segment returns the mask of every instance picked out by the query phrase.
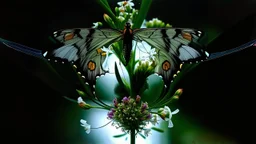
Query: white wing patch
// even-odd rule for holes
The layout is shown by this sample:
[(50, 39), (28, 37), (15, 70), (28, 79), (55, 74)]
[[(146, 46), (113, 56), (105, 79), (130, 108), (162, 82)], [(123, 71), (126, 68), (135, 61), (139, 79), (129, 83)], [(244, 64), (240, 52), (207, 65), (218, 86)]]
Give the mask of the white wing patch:
[(195, 59), (201, 56), (201, 54), (197, 51), (191, 47), (184, 45), (180, 47), (179, 50), (179, 59), (183, 61), (187, 61), (193, 59)]
[(57, 57), (67, 59), (69, 61), (74, 61), (78, 60), (78, 54), (77, 56), (78, 49), (74, 46), (70, 44), (69, 45), (65, 45), (59, 48), (54, 51), (53, 52), (54, 56)]

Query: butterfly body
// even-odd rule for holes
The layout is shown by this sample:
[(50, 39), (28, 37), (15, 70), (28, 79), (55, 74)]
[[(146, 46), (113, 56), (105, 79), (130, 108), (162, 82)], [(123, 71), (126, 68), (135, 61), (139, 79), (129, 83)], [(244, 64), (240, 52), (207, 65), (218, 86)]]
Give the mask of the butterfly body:
[(126, 66), (129, 62), (130, 57), (131, 55), (132, 47), (133, 33), (133, 29), (132, 31), (130, 23), (126, 23), (125, 27), (123, 31), (123, 53), (125, 60), (125, 64)]

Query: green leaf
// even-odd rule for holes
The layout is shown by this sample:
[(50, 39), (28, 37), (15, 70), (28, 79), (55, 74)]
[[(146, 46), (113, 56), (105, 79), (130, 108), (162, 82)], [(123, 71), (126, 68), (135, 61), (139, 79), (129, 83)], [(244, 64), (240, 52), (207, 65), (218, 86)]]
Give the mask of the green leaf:
[(154, 105), (150, 107), (153, 108), (159, 108), (174, 102), (178, 99), (173, 98), (173, 95), (178, 88), (180, 88), (181, 87), (177, 87), (179, 83), (183, 80), (187, 73), (194, 69), (199, 64), (184, 64), (182, 67), (182, 68), (175, 78), (171, 84), (170, 82), (168, 89), (163, 88), (161, 94), (154, 102)]
[(57, 44), (57, 42), (53, 37), (49, 36), (49, 38), (48, 36), (49, 40), (55, 44)]
[(146, 139), (146, 138), (143, 134), (139, 133), (139, 134), (142, 138)]
[(129, 62), (126, 67), (126, 69), (128, 73), (130, 80), (130, 96), (132, 97), (134, 96), (135, 98), (136, 94), (136, 88), (133, 86), (136, 86), (134, 79), (134, 70), (135, 66), (138, 61), (135, 61), (135, 50), (132, 50), (131, 55)]
[(152, 0), (142, 0), (140, 8), (137, 17), (136, 15), (136, 20), (135, 18), (133, 28), (140, 28), (144, 20), (145, 19), (149, 9), (152, 2)]
[(159, 107), (165, 106), (163, 105), (168, 105), (169, 103), (173, 101), (173, 99), (171, 98), (175, 92), (178, 88), (177, 89), (177, 84), (179, 84), (181, 80), (183, 80), (187, 73), (194, 69), (197, 65), (198, 67), (198, 64), (187, 64), (183, 66), (181, 71), (176, 77), (172, 83), (170, 85), (168, 91), (165, 95), (163, 99), (158, 103), (162, 105)]
[(147, 78), (144, 83), (139, 92), (140, 97), (142, 94), (143, 96), (144, 91), (147, 89), (148, 89), (149, 86), (148, 85)]
[[(78, 78), (80, 83), (84, 89), (84, 91), (83, 91), (85, 95), (88, 95), (90, 97), (94, 97), (93, 94), (92, 90), (91, 90), (90, 86), (85, 84), (81, 76), (82, 75), (77, 74), (77, 78)], [(72, 66), (74, 73), (77, 73), (76, 68), (73, 66)]]
[(139, 64), (137, 68), (135, 69), (133, 77), (133, 85), (136, 85), (135, 90), (135, 92), (140, 94), (148, 88), (147, 79), (148, 77), (154, 73), (154, 69), (155, 67), (150, 64), (148, 63), (150, 62), (143, 63), (139, 62)]
[(64, 98), (72, 102), (77, 103), (77, 100), (75, 100), (66, 96), (63, 96)]
[(152, 127), (151, 129), (161, 133), (165, 132), (164, 131), (164, 130), (156, 127)]
[(123, 64), (125, 64), (125, 60), (123, 56), (123, 41), (118, 41), (120, 42), (116, 42), (112, 44), (112, 45), (114, 52), (114, 53), (121, 62)]
[(111, 17), (114, 22), (116, 22), (116, 17), (114, 13), (112, 11), (107, 1), (108, 0), (97, 0), (97, 1), (103, 8), (110, 17)]
[(128, 134), (126, 133), (121, 134), (112, 136), (115, 138), (119, 138), (124, 136)]
[(122, 96), (129, 95), (128, 91), (123, 87), (119, 85), (121, 84), (117, 84), (114, 89), (114, 93), (116, 94), (116, 98), (120, 100), (124, 97)]
[(126, 84), (125, 84), (121, 76), (120, 75), (116, 62), (115, 63), (115, 75), (117, 80), (121, 87), (125, 88), (127, 90), (130, 88), (126, 86), (128, 85)]

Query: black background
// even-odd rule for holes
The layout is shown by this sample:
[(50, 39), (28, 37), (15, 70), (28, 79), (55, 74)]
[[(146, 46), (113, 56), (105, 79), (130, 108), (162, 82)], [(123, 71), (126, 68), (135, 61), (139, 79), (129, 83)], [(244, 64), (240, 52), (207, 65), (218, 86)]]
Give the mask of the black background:
[[(255, 47), (210, 62), (204, 63), (188, 75), (181, 85), (186, 90), (179, 103), (186, 108), (187, 113), (197, 117), (200, 122), (214, 129), (218, 132), (232, 137), (243, 143), (252, 143), (252, 111), (253, 99), (255, 86), (253, 68), (255, 68)], [(22, 142), (31, 143), (39, 142), (55, 143), (55, 136), (52, 128), (54, 124), (57, 107), (61, 105), (61, 97), (47, 85), (18, 65), (21, 55), (1, 45), (1, 76), (1, 95), (2, 119), (7, 120), (2, 125), (4, 134), (13, 137), (7, 140), (14, 140), (20, 143)], [(93, 0), (87, 0), (65, 1), (56, 0), (51, 2), (45, 1), (1, 1), (0, 37), (35, 48), (42, 49), (46, 49), (48, 42), (47, 38), (52, 31), (63, 28), (82, 27), (92, 27), (92, 22), (99, 21), (103, 21), (102, 16), (104, 12)], [(210, 52), (232, 48), (256, 38), (256, 22), (255, 9), (256, 5), (255, 0), (246, 0), (242, 1), (236, 0), (213, 0), (209, 1), (199, 0), (175, 0), (169, 1), (165, 0), (153, 0), (153, 4), (148, 15), (148, 19), (156, 17), (177, 27), (191, 27), (204, 29), (213, 27), (226, 33), (207, 47)], [(112, 0), (111, 5), (115, 6), (116, 1)], [(37, 109), (35, 113), (33, 109)]]

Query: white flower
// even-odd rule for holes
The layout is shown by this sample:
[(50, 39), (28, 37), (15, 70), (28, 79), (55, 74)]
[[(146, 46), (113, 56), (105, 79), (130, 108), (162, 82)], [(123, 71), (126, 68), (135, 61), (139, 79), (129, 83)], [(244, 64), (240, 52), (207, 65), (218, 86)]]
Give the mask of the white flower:
[(134, 2), (133, 4), (132, 0), (128, 0), (130, 1), (122, 1), (117, 3), (120, 7), (119, 6), (120, 16), (124, 16), (130, 14), (126, 11), (128, 7), (133, 10), (131, 11), (135, 11), (134, 10), (132, 7), (134, 6)]
[(87, 109), (93, 108), (91, 106), (84, 101), (83, 100), (81, 97), (79, 97), (77, 103), (78, 101), (78, 105), (82, 108)]
[(126, 19), (122, 16), (118, 16), (117, 19), (118, 19), (122, 22)]
[(82, 128), (83, 126), (87, 134), (91, 133), (90, 132), (91, 125), (87, 124), (87, 121), (86, 121), (82, 119), (80, 121)]
[(144, 135), (147, 136), (150, 134), (151, 129), (144, 129)]
[(155, 55), (157, 54), (155, 50), (155, 48), (151, 48), (153, 49), (150, 49), (149, 54), (149, 59), (155, 60)]
[(94, 22), (92, 28), (98, 28), (99, 24), (97, 21), (95, 24)]
[(126, 8), (122, 6), (120, 8), (119, 6), (120, 16), (123, 16), (128, 15), (128, 12), (125, 12)]
[(104, 47), (100, 49), (108, 54), (107, 55), (109, 54), (107, 53), (113, 53), (111, 49), (111, 44), (108, 48), (103, 46)]
[(111, 44), (108, 48), (103, 46), (104, 47), (100, 49), (105, 52), (106, 52), (106, 57), (102, 65), (103, 70), (109, 71), (109, 54), (114, 52), (111, 50)]
[(140, 58), (141, 61), (150, 61), (154, 60), (153, 61), (155, 60), (155, 56), (157, 53), (155, 49), (156, 48), (150, 48), (152, 47), (145, 42), (143, 41), (142, 40), (141, 44), (138, 45), (139, 50), (143, 53), (139, 54), (141, 55)]
[(150, 122), (154, 125), (158, 123), (157, 117), (158, 115), (157, 114), (153, 114), (151, 119)]
[(80, 104), (87, 104), (83, 101), (82, 97), (78, 97), (77, 101), (79, 105)]
[(124, 1), (118, 2), (117, 4), (122, 7), (127, 7), (125, 6), (133, 7), (134, 6), (134, 2), (133, 4), (132, 0), (128, 0), (127, 2), (126, 0)]
[(165, 121), (169, 121), (168, 127), (171, 128), (173, 127), (173, 124), (171, 120), (172, 116), (173, 115), (178, 113), (179, 111), (179, 109), (174, 110), (176, 111), (171, 112), (170, 108), (167, 106), (164, 107), (164, 112), (166, 112), (168, 116), (169, 117), (165, 117)]

